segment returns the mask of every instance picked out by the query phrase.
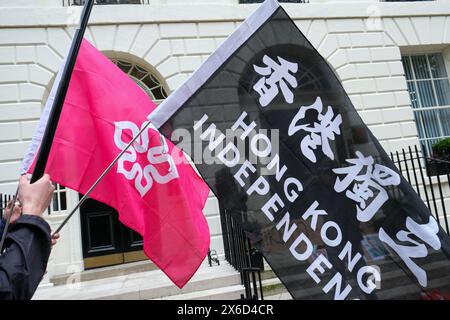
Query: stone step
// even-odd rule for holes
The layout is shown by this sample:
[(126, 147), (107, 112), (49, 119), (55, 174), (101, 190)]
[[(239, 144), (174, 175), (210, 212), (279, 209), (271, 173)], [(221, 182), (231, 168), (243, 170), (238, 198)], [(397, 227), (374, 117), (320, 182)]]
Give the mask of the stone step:
[(61, 299), (68, 300), (115, 299), (119, 300), (128, 299), (155, 299), (173, 295), (177, 295), (223, 287), (231, 286), (240, 284), (240, 276), (238, 272), (226, 262), (222, 262), (220, 266), (209, 267), (207, 264), (203, 264), (186, 286), (182, 289), (177, 288), (162, 271), (158, 270), (141, 272), (93, 280), (78, 282), (74, 284), (68, 284), (60, 285), (48, 288), (39, 288), (33, 298), (35, 300), (44, 300)]
[(240, 298), (241, 294), (244, 294), (245, 290), (243, 285), (233, 285), (235, 286), (230, 286), (212, 289), (200, 291), (192, 292), (184, 294), (165, 297), (157, 299), (155, 300), (236, 300)]
[[(200, 291), (177, 295), (164, 297), (157, 300), (236, 300), (241, 298), (241, 294), (245, 294), (245, 289), (243, 285), (239, 284), (237, 285), (224, 287), (207, 290)], [(282, 285), (278, 278), (273, 278), (262, 281), (263, 288), (277, 284)]]
[(263, 293), (264, 297), (268, 297), (283, 294), (288, 294), (288, 296), (292, 298), (283, 284), (278, 278), (273, 278), (269, 280), (271, 281), (263, 281)]
[[(104, 267), (93, 269), (83, 271), (76, 275), (77, 279), (82, 282), (101, 279), (108, 278), (142, 272), (157, 270), (158, 268), (155, 264), (148, 260), (136, 262), (123, 264), (112, 266)], [(65, 284), (73, 278), (73, 275), (69, 275), (65, 274), (67, 275), (55, 276), (50, 279), (51, 283), (56, 286)]]
[(287, 292), (282, 292), (275, 294), (274, 294), (267, 296), (264, 297), (264, 300), (293, 300), (292, 296), (286, 291)]

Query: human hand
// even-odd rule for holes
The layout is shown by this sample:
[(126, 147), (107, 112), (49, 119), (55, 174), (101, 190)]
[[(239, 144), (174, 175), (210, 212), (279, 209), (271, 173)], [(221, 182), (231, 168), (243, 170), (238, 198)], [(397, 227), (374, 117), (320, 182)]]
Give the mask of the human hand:
[[(20, 217), (22, 212), (22, 208), (20, 204), (17, 200), (12, 211), (12, 213), (9, 224), (14, 224)], [(11, 213), (11, 209), (13, 205), (13, 200), (10, 200), (8, 204), (5, 210), (4, 209), (3, 219), (7, 220), (9, 217)]]
[(26, 175), (20, 176), (19, 187), (19, 192), (18, 196), (19, 200), (22, 205), (22, 210), (23, 214), (33, 215), (41, 217), (45, 211), (48, 207), (52, 199), (53, 193), (55, 189), (52, 183), (48, 174), (44, 174), (44, 176), (31, 185)]
[(60, 237), (59, 233), (54, 233), (51, 238), (51, 245), (53, 249), (53, 246), (55, 246), (57, 242)]

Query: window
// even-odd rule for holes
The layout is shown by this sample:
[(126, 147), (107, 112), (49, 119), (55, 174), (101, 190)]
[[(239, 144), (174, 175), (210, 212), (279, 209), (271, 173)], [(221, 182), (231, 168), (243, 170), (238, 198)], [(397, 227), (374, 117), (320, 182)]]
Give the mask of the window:
[[(124, 4), (149, 4), (149, 0), (96, 0), (94, 4), (101, 5), (105, 5)], [(84, 5), (85, 0), (63, 0), (63, 4), (64, 6), (69, 5)]]
[(129, 75), (152, 99), (157, 104), (166, 98), (167, 98), (167, 94), (160, 80), (156, 76), (152, 74), (142, 67), (134, 63), (127, 61), (123, 60), (111, 59), (111, 61), (117, 65), (121, 70)]
[(437, 54), (414, 55), (402, 56), (410, 96), (418, 131), (420, 141), (428, 155), (431, 155), (431, 146), (435, 143), (446, 137), (450, 137), (450, 84), (444, 61), (442, 54), (436, 53)]
[(53, 195), (52, 204), (51, 202), (49, 213), (55, 211), (63, 211), (67, 210), (67, 190), (65, 187), (58, 184), (54, 184), (55, 188), (55, 190)]

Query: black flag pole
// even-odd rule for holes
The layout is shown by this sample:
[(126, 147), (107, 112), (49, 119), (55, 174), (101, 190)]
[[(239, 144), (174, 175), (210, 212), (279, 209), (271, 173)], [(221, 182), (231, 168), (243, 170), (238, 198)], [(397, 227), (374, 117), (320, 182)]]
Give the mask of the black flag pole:
[(30, 182), (33, 183), (40, 179), (44, 174), (50, 151), (60, 117), (74, 67), (83, 38), (85, 33), (92, 8), (94, 4), (94, 0), (86, 0), (84, 3), (84, 7), (82, 12), (80, 25), (75, 32), (74, 36), (64, 69), (62, 75), (61, 80), (58, 86), (52, 108), (38, 153), (35, 167)]
[[(40, 148), (39, 148), (35, 167), (30, 182), (33, 183), (40, 179), (44, 174), (45, 169), (56, 130), (62, 110), (73, 70), (89, 19), (92, 8), (94, 4), (94, 0), (86, 0), (82, 11), (80, 25), (76, 30), (62, 75), (55, 97), (44, 134)], [(19, 190), (17, 189), (13, 199), (9, 214), (6, 220), (4, 230), (0, 242), (0, 254), (2, 251), (11, 217), (13, 213), (14, 207), (17, 200)]]

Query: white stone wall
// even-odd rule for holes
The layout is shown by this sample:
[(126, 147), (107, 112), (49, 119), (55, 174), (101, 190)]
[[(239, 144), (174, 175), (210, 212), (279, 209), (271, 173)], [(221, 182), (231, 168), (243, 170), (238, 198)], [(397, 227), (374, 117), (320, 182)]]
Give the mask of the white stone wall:
[[(417, 134), (401, 61), (401, 52), (443, 52), (450, 67), (450, 3), (446, 1), (389, 4), (372, 1), (351, 2), (347, 1), (331, 1), (323, 4), (316, 0), (316, 4), (283, 4), (300, 29), (336, 71), (355, 106), (364, 120), (388, 152), (417, 143)], [(237, 1), (222, 0), (221, 4), (200, 2), (190, 5), (170, 1), (148, 6), (110, 6), (95, 6), (86, 36), (97, 48), (110, 56), (120, 56), (145, 65), (160, 76), (169, 91), (176, 89), (236, 27), (246, 17), (253, 11), (256, 5), (236, 5)], [(72, 30), (68, 25), (77, 9), (60, 7), (56, 2), (34, 2), (27, 8), (0, 8), (0, 192), (14, 193), (20, 161), (31, 138), (54, 76), (70, 43)], [(51, 264), (53, 274), (65, 273), (71, 265), (80, 266), (82, 262), (79, 217), (74, 217), (70, 225), (65, 228), (60, 245), (55, 248)], [(217, 200), (209, 198), (205, 212), (211, 228), (212, 238), (211, 248), (223, 252)], [(61, 221), (65, 213), (50, 217), (54, 227)], [(71, 194), (72, 204), (76, 201), (77, 193)], [(0, 1), (0, 6), (5, 5), (7, 1)]]

